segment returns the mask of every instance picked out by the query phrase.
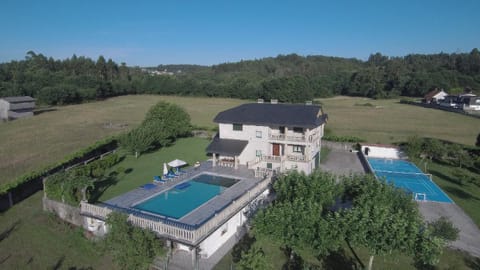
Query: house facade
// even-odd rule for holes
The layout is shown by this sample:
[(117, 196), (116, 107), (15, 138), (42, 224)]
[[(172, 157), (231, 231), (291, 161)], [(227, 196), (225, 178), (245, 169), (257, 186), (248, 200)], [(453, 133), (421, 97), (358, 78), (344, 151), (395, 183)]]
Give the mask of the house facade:
[(477, 96), (471, 95), (469, 96), (465, 96), (461, 98), (461, 101), (463, 108), (464, 111), (480, 111), (480, 96)]
[(20, 96), (18, 97), (6, 97), (0, 98), (0, 119), (6, 120), (19, 118), (33, 116), (33, 111), (35, 107), (35, 99), (29, 96)]
[(424, 96), (423, 102), (426, 103), (432, 103), (437, 104), (447, 96), (448, 96), (448, 92), (447, 94), (443, 89), (436, 89), (431, 91)]
[(214, 166), (227, 166), (236, 168), (240, 165), (244, 165), (249, 169), (255, 170), (257, 174), (272, 172), (280, 173), (295, 170), (309, 174), (319, 166), (321, 143), (327, 118), (320, 106), (316, 105), (264, 103), (260, 101), (259, 103), (246, 104), (221, 112), (215, 117), (214, 122), (218, 123), (219, 132), (207, 148), (207, 152), (212, 154), (212, 158)]

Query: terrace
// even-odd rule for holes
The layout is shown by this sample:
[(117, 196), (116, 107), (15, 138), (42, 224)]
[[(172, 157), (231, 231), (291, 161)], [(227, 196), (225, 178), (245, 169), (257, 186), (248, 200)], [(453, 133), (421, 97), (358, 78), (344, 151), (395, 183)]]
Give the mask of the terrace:
[[(244, 208), (267, 189), (271, 179), (268, 174), (264, 178), (256, 177), (254, 170), (248, 170), (245, 165), (235, 169), (228, 167), (213, 167), (211, 161), (201, 163), (200, 167), (187, 169), (185, 173), (174, 180), (161, 184), (157, 184), (154, 188), (148, 189), (140, 187), (96, 205), (82, 202), (81, 207), (81, 214), (88, 217), (103, 220), (113, 211), (128, 213), (130, 222), (138, 226), (150, 229), (162, 236), (192, 246), (197, 245), (230, 218)], [(240, 180), (220, 194), (209, 200), (179, 219), (175, 219), (133, 208), (138, 203), (173, 188), (177, 185), (202, 174), (209, 174), (234, 178)]]

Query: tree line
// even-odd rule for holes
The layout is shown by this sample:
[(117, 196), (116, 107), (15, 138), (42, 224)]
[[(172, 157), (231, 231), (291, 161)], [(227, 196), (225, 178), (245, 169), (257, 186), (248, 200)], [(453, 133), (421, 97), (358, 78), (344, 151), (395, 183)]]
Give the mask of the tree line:
[[(263, 98), (267, 100), (275, 98), (282, 102), (302, 102), (318, 97), (326, 97), (340, 94), (376, 98), (386, 98), (402, 96), (422, 96), (433, 88), (441, 88), (453, 92), (460, 92), (467, 88), (475, 90), (480, 89), (480, 51), (475, 48), (469, 53), (444, 53), (425, 55), (413, 54), (402, 57), (388, 57), (379, 53), (373, 54), (366, 61), (336, 57), (318, 56), (301, 56), (294, 54), (210, 66), (186, 65), (162, 65), (150, 68), (130, 67), (123, 63), (119, 64), (102, 56), (95, 60), (86, 57), (74, 55), (70, 58), (59, 60), (29, 51), (24, 60), (0, 64), (0, 96), (10, 96), (27, 95), (35, 97), (41, 103), (54, 105), (74, 103), (128, 94), (151, 94), (220, 97), (248, 99)], [(149, 70), (167, 70), (174, 75), (153, 75)]]

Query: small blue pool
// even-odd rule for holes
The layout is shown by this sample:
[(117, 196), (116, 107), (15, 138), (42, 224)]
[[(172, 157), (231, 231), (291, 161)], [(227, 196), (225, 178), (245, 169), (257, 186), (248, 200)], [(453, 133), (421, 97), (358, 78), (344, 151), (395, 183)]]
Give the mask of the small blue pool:
[(401, 188), (412, 194), (416, 200), (422, 200), (449, 203), (453, 203), (453, 201), (431, 180), (429, 176), (425, 174), (416, 166), (412, 163), (404, 160), (379, 158), (367, 158), (368, 162), (373, 170), (373, 171), (378, 178), (386, 179), (387, 182), (392, 183), (397, 187)]
[(145, 211), (172, 218), (179, 219), (198, 207), (221, 193), (227, 188), (239, 181), (239, 180), (207, 174), (202, 174), (186, 182), (180, 184), (145, 201), (134, 206), (134, 208)]

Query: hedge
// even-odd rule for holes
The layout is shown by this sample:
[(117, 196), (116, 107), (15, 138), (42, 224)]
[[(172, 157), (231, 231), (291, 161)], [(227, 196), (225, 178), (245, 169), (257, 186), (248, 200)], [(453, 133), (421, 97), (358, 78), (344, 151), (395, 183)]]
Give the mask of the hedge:
[(63, 160), (56, 163), (47, 165), (39, 169), (29, 172), (18, 177), (13, 181), (0, 186), (0, 195), (7, 193), (21, 184), (34, 180), (40, 177), (43, 177), (49, 174), (54, 173), (68, 165), (72, 165), (90, 155), (95, 155), (97, 151), (105, 147), (110, 146), (117, 146), (117, 138), (113, 136), (99, 141), (70, 155), (66, 156)]
[(346, 136), (328, 135), (324, 135), (322, 139), (327, 141), (340, 142), (357, 143), (361, 142), (365, 142), (367, 140), (353, 136)]

